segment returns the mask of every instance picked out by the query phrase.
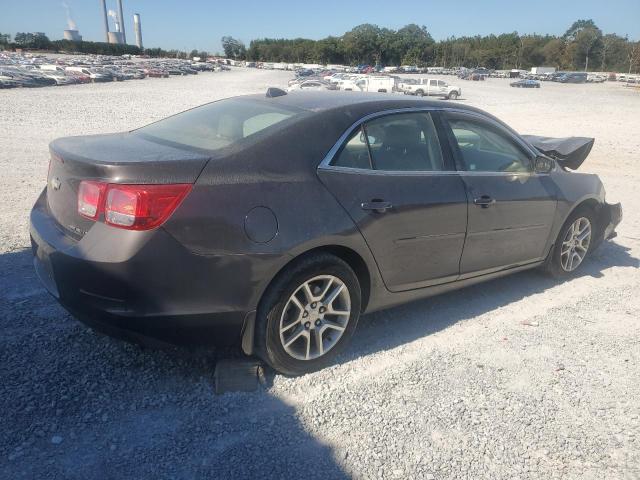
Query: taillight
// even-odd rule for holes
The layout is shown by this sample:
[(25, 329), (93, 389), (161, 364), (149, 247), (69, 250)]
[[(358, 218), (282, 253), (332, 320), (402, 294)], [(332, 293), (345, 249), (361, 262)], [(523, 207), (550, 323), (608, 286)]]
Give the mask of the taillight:
[(135, 230), (146, 230), (154, 228), (165, 222), (192, 188), (192, 184), (142, 185), (112, 184), (90, 181), (81, 181), (78, 193), (78, 212), (85, 217), (95, 220), (104, 212), (104, 220), (107, 224), (121, 228)]
[(148, 185), (126, 185), (110, 184), (107, 189), (104, 212), (105, 212), (105, 223), (115, 226), (135, 230), (145, 230), (154, 228), (162, 224), (169, 217), (191, 189), (192, 185), (188, 184)]
[(93, 220), (97, 219), (101, 211), (106, 185), (105, 183), (92, 181), (82, 181), (79, 186), (78, 193), (78, 213), (81, 215)]

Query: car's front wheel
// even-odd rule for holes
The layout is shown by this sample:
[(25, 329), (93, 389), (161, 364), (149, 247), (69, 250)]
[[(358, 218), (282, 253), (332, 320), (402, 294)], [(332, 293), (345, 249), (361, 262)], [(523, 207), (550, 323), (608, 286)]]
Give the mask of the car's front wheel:
[(449, 92), (448, 99), (455, 100), (458, 98), (458, 93), (455, 91)]
[(547, 265), (547, 271), (554, 276), (558, 278), (564, 278), (570, 276), (580, 267), (591, 250), (594, 233), (594, 214), (592, 210), (587, 208), (580, 208), (571, 214), (561, 229), (553, 249), (552, 255)]
[(287, 375), (298, 375), (317, 370), (327, 365), (347, 344), (357, 325), (361, 306), (361, 293), (358, 278), (348, 264), (336, 256), (328, 254), (317, 254), (304, 259), (281, 272), (265, 294), (258, 312), (257, 349), (259, 354), (274, 370)]

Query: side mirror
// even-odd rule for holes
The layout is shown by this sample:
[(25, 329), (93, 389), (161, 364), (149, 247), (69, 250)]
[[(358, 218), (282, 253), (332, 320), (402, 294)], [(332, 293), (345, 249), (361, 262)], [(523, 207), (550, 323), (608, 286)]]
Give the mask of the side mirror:
[(544, 174), (549, 173), (553, 170), (554, 166), (554, 161), (547, 157), (541, 156), (537, 156), (535, 162), (534, 169), (535, 173), (540, 173)]

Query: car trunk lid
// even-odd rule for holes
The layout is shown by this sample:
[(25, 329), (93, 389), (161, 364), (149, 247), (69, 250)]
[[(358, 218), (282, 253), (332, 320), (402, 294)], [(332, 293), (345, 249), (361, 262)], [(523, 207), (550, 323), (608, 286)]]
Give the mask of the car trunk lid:
[(80, 215), (77, 210), (77, 195), (80, 182), (84, 180), (91, 180), (109, 183), (130, 184), (163, 184), (194, 183), (210, 158), (205, 154), (158, 143), (133, 133), (114, 134), (64, 138), (56, 140), (50, 144), (51, 157), (47, 185), (48, 206), (52, 215), (63, 229), (74, 238), (80, 239), (95, 222)]

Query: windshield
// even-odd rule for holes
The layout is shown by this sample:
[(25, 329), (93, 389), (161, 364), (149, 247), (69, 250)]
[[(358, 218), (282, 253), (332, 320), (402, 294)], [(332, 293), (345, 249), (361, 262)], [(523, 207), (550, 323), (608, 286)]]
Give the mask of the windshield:
[(161, 140), (206, 150), (218, 150), (257, 133), (267, 128), (299, 114), (300, 110), (288, 109), (250, 100), (236, 98), (214, 102), (187, 111), (138, 129), (137, 133), (144, 134)]

